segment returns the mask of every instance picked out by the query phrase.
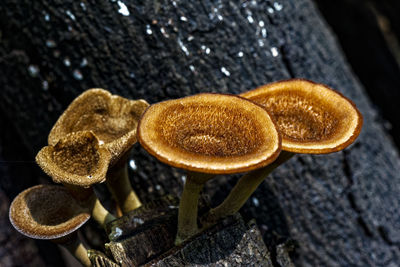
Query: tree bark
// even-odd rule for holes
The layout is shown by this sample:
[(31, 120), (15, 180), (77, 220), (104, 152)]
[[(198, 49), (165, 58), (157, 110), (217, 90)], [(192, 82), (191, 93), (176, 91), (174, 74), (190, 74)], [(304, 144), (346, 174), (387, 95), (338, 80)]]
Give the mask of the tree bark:
[[(36, 152), (47, 143), (47, 136), (53, 124), (72, 99), (87, 88), (102, 87), (122, 96), (135, 99), (143, 98), (151, 103), (201, 92), (239, 93), (269, 82), (294, 77), (305, 78), (324, 83), (338, 90), (356, 103), (364, 117), (364, 125), (361, 135), (354, 145), (343, 152), (321, 156), (298, 155), (271, 175), (260, 187), (241, 211), (246, 219), (256, 218), (267, 245), (273, 248), (287, 239), (297, 240), (297, 245), (293, 259), (296, 266), (395, 266), (400, 260), (400, 220), (398, 214), (400, 207), (400, 163), (398, 153), (390, 138), (384, 130), (375, 109), (347, 64), (335, 39), (313, 4), (310, 0), (250, 1), (146, 1), (132, 3), (106, 0), (54, 1), (3, 0), (0, 6), (0, 38), (1, 130), (1, 188), (10, 199), (29, 185), (50, 181), (33, 163)], [(179, 194), (182, 188), (182, 172), (157, 162), (136, 144), (132, 157), (138, 167), (130, 170), (132, 184), (144, 203), (167, 193)], [(205, 194), (211, 195), (214, 206), (225, 197), (235, 182), (235, 178), (222, 177), (206, 184)], [(49, 266), (57, 253), (40, 252), (39, 255)], [(0, 263), (11, 253), (1, 246)], [(2, 225), (2, 231), (9, 231), (8, 238), (15, 234), (10, 225)], [(24, 254), (8, 258), (11, 267)]]

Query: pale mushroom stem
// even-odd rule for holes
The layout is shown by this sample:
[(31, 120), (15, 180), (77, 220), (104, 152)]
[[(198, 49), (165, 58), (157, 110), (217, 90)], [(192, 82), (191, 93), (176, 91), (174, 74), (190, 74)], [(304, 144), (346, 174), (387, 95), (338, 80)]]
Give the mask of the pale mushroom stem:
[(198, 213), (198, 202), (200, 193), (204, 186), (204, 184), (210, 177), (215, 175), (199, 173), (188, 171), (183, 191), (181, 196), (178, 215), (178, 224), (177, 235), (175, 241), (175, 245), (180, 245), (183, 241), (199, 232), (197, 221)]
[(105, 228), (108, 223), (116, 219), (116, 217), (106, 210), (97, 197), (93, 194), (92, 205), (92, 218), (97, 222), (104, 228)]
[(240, 209), (254, 192), (257, 188), (272, 171), (285, 162), (291, 158), (295, 154), (291, 152), (282, 151), (277, 159), (272, 163), (262, 168), (253, 171), (246, 174), (240, 178), (235, 186), (231, 191), (224, 201), (218, 206), (210, 210), (201, 220), (203, 229), (215, 224), (219, 220), (230, 215), (232, 215), (239, 211)]
[(76, 259), (80, 261), (83, 265), (88, 267), (91, 266), (92, 266), (89, 258), (88, 257), (88, 252), (87, 250), (79, 239), (80, 238), (74, 238), (73, 240), (69, 242), (64, 244), (59, 244), (64, 247), (73, 255), (74, 255)]
[(90, 207), (92, 218), (104, 228), (105, 228), (106, 224), (111, 221), (117, 218), (107, 210), (106, 210), (99, 200), (91, 187), (87, 188), (83, 188), (79, 186), (67, 184), (64, 185), (74, 197), (86, 205), (90, 205)]
[(121, 167), (117, 166), (109, 171), (107, 175), (108, 175), (107, 180), (107, 185), (118, 204), (124, 214), (137, 208), (142, 205), (137, 195), (133, 189), (129, 180), (127, 162), (125, 162)]

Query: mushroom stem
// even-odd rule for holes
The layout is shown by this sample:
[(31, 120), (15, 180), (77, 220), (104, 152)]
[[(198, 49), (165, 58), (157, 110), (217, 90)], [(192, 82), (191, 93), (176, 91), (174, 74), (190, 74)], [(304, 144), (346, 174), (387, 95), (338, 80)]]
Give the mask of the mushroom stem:
[(295, 153), (284, 151), (282, 151), (276, 160), (272, 163), (264, 167), (248, 173), (241, 177), (237, 183), (223, 202), (218, 206), (210, 210), (201, 220), (203, 229), (212, 225), (222, 218), (227, 216), (232, 215), (239, 211), (251, 195), (270, 173), (279, 166), (291, 158)]
[(93, 194), (92, 205), (92, 218), (97, 222), (104, 228), (109, 222), (116, 219), (116, 217), (106, 210), (97, 197)]
[(108, 172), (107, 179), (107, 185), (118, 204), (124, 214), (137, 208), (141, 206), (141, 202), (133, 189), (129, 180), (127, 162), (126, 162), (121, 166), (117, 165)]
[(199, 229), (197, 224), (198, 210), (198, 201), (200, 193), (203, 188), (204, 184), (210, 177), (215, 175), (194, 172), (188, 171), (186, 180), (183, 191), (181, 196), (178, 215), (178, 224), (177, 235), (175, 241), (175, 245), (183, 244), (183, 241), (199, 232)]
[(105, 229), (106, 224), (111, 221), (117, 219), (110, 212), (106, 210), (97, 197), (94, 192), (92, 187), (86, 188), (81, 188), (83, 187), (67, 184), (63, 184), (69, 191), (74, 198), (79, 200), (84, 205), (88, 205), (90, 209), (91, 213), (93, 219), (97, 222)]
[(66, 248), (71, 254), (75, 256), (76, 259), (80, 261), (83, 265), (88, 267), (92, 265), (91, 264), (89, 257), (88, 259), (88, 254), (87, 250), (78, 237), (76, 237), (69, 242), (61, 244), (58, 244)]

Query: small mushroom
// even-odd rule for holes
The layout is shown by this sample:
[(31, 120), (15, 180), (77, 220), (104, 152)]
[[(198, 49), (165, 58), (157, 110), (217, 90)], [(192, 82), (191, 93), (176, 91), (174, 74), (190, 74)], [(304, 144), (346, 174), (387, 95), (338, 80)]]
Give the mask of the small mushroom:
[(217, 174), (228, 174), (248, 171), (265, 166), (275, 160), (280, 151), (281, 138), (268, 113), (261, 107), (238, 96), (219, 94), (204, 93), (175, 100), (164, 101), (151, 106), (144, 113), (139, 123), (138, 130), (138, 138), (141, 145), (152, 155), (161, 161), (172, 166), (184, 169), (188, 171), (186, 180), (179, 207), (178, 223), (177, 244), (192, 236), (198, 232), (197, 220), (198, 198), (205, 182)]
[(18, 195), (11, 204), (9, 212), (9, 219), (15, 229), (24, 235), (35, 239), (50, 240), (65, 247), (85, 266), (91, 266), (86, 249), (77, 237), (76, 232), (90, 217), (90, 213), (88, 209), (84, 207), (70, 195), (67, 189), (61, 186), (49, 185), (39, 185), (27, 189)]
[(123, 212), (125, 213), (139, 207), (141, 203), (138, 197), (132, 188), (128, 177), (127, 160), (130, 150), (137, 140), (136, 135), (137, 124), (140, 117), (143, 112), (149, 105), (145, 100), (129, 100), (116, 95), (112, 95), (108, 91), (101, 89), (91, 89), (84, 92), (73, 101), (56, 122), (49, 135), (48, 140), (49, 145), (55, 145), (61, 138), (70, 133), (80, 131), (92, 131), (110, 152), (111, 158), (109, 172), (107, 176), (107, 185)]
[(248, 174), (241, 178), (222, 204), (210, 211), (201, 221), (205, 224), (211, 224), (219, 219), (238, 211), (267, 175), (280, 165), (292, 157), (295, 153), (324, 154), (340, 151), (353, 143), (360, 133), (362, 125), (362, 116), (353, 102), (324, 85), (301, 79), (292, 79), (268, 84), (240, 95), (264, 107), (272, 117), (282, 135), (282, 151), (277, 160), (272, 164)]
[(107, 169), (111, 158), (110, 152), (105, 148), (99, 144), (97, 137), (90, 131), (81, 131), (68, 134), (59, 140), (55, 146), (50, 145), (45, 147), (40, 150), (36, 157), (36, 161), (45, 173), (52, 177), (53, 181), (57, 183), (61, 183), (68, 188), (73, 196), (91, 207), (92, 216), (97, 222), (103, 226), (116, 218), (106, 210), (95, 195), (91, 187), (94, 184), (104, 182), (106, 178)]

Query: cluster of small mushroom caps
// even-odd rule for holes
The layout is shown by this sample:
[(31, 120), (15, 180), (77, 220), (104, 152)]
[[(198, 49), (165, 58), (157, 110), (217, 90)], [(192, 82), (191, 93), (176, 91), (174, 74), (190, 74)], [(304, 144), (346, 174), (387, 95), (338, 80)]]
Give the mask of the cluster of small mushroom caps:
[[(126, 161), (132, 146), (137, 140), (152, 155), (162, 162), (187, 171), (186, 179), (179, 206), (176, 245), (181, 243), (224, 218), (237, 212), (269, 173), (297, 153), (322, 154), (340, 151), (354, 142), (361, 130), (362, 116), (352, 101), (324, 85), (301, 79), (293, 79), (268, 84), (239, 95), (207, 93), (161, 102), (150, 106), (143, 100), (134, 101), (115, 96), (102, 89), (91, 89), (76, 98), (58, 120), (51, 131), (48, 140), (49, 145), (38, 153), (36, 160), (40, 167), (58, 183), (62, 183), (65, 187), (50, 185), (39, 185), (26, 190), (16, 197), (10, 208), (10, 219), (15, 228), (22, 233), (33, 238), (54, 239), (65, 244), (84, 265), (90, 265), (86, 250), (73, 233), (91, 217), (103, 226), (116, 218), (103, 207), (91, 188), (94, 183), (106, 182), (123, 214), (142, 205), (129, 183)], [(198, 199), (205, 183), (219, 174), (245, 173), (223, 202), (198, 218)]]

